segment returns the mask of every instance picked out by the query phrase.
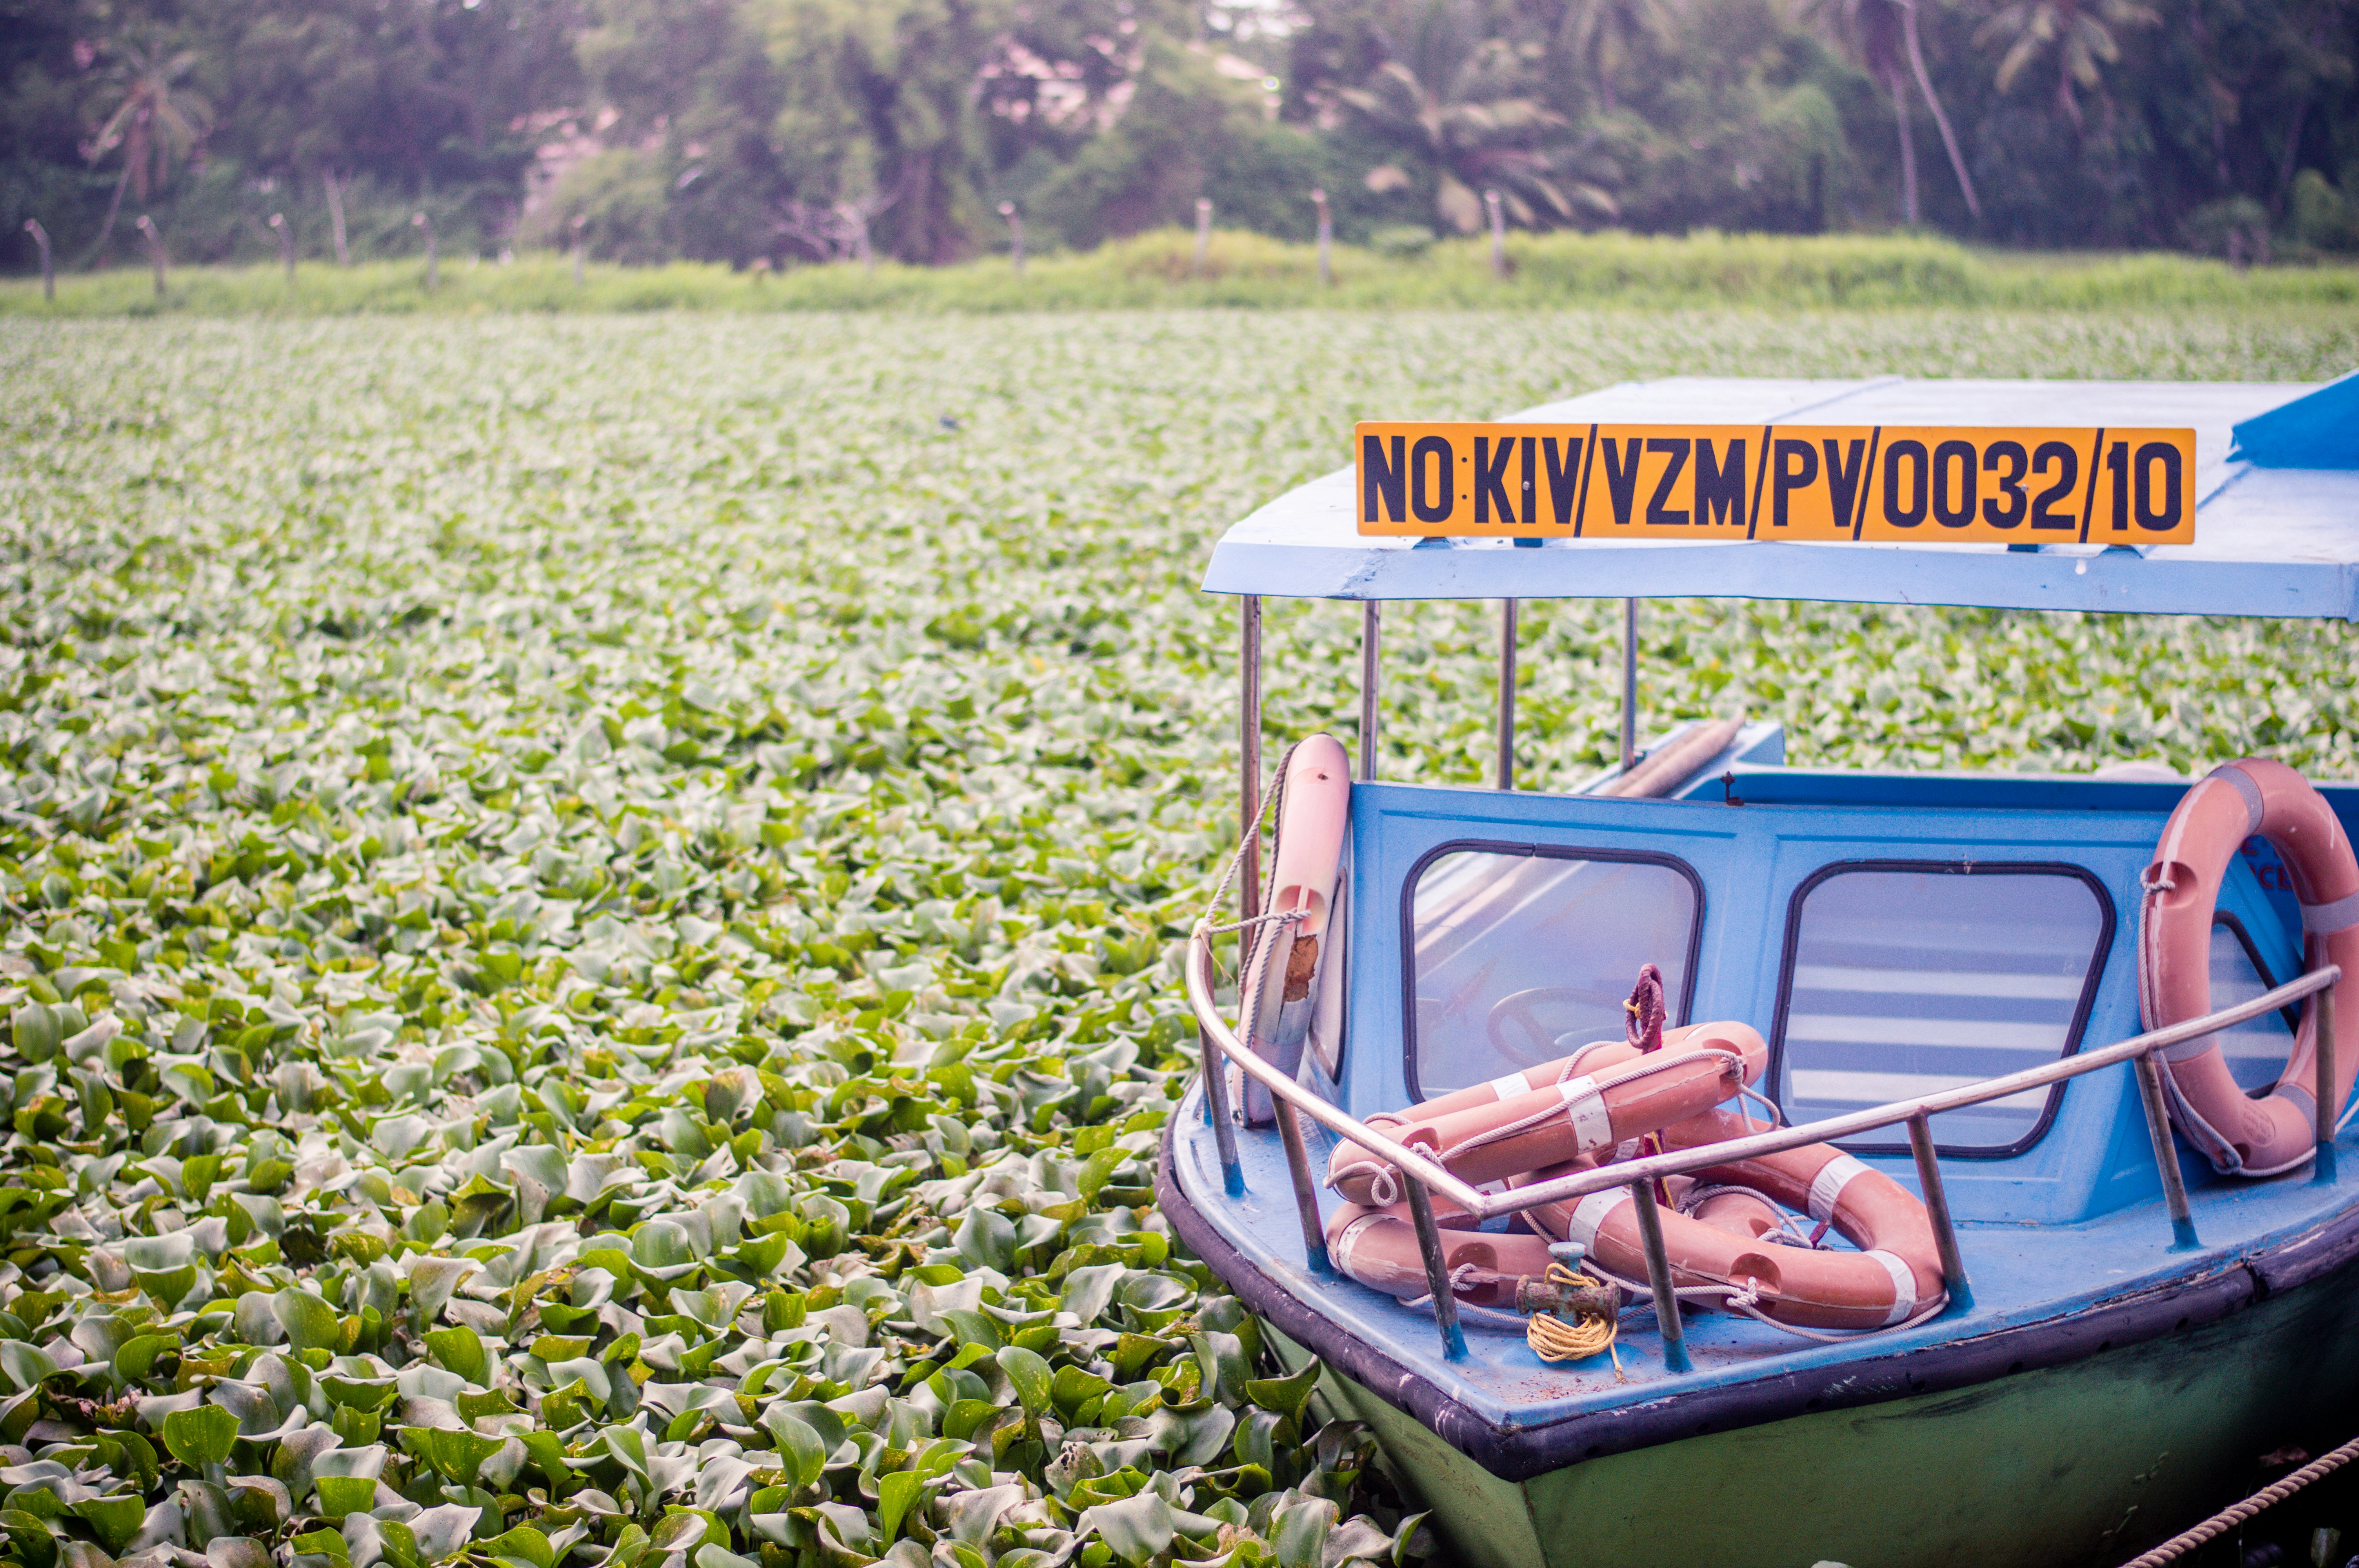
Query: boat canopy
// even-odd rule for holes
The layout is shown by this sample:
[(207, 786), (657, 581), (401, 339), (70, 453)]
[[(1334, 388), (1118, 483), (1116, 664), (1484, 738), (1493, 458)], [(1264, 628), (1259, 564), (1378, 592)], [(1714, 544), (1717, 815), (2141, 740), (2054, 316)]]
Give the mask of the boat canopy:
[(2359, 372), (2318, 387), (2280, 384), (1680, 378), (1619, 384), (1511, 416), (1514, 422), (1659, 424), (2192, 427), (2196, 440), (2196, 543), (2184, 546), (1799, 543), (1361, 536), (1353, 521), (1353, 470), (1347, 468), (1296, 488), (1232, 526), (1216, 547), (1204, 586), (1209, 592), (1362, 600), (1716, 597), (2153, 613), (2359, 619)]

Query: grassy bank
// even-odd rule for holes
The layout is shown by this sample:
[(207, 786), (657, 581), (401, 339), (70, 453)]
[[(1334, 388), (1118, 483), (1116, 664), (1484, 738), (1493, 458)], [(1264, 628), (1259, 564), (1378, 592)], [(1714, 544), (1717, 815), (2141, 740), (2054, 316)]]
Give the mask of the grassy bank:
[(1544, 308), (1582, 305), (1826, 307), (1971, 306), (2020, 308), (2321, 307), (2359, 305), (2359, 266), (2345, 265), (2247, 269), (2178, 254), (2046, 254), (1976, 250), (1926, 236), (1512, 235), (1510, 277), (1493, 276), (1487, 240), (1448, 241), (1410, 255), (1338, 247), (1330, 285), (1320, 282), (1315, 248), (1243, 232), (1216, 234), (1202, 264), (1194, 259), (1192, 235), (1167, 230), (1082, 253), (1035, 258), (1019, 276), (1003, 255), (943, 268), (813, 265), (766, 276), (700, 263), (648, 268), (590, 265), (578, 285), (567, 259), (539, 254), (507, 264), (449, 259), (429, 293), (423, 261), (300, 268), (292, 287), (277, 267), (174, 269), (159, 299), (144, 267), (66, 276), (47, 302), (36, 279), (0, 282), (0, 314), (79, 316), (329, 316), (376, 312), (902, 309), (972, 312), (1175, 307), (1393, 308)]

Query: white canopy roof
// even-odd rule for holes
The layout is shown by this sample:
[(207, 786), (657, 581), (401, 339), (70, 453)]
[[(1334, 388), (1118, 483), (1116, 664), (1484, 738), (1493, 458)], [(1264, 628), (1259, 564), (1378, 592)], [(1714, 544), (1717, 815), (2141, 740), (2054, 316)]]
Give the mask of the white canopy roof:
[[(1204, 586), (1212, 592), (1353, 600), (1654, 597), (1725, 597), (2142, 612), (2359, 619), (2359, 472), (2350, 449), (2359, 442), (2359, 375), (2320, 387), (2292, 384), (1910, 380), (1896, 376), (1864, 381), (1677, 379), (1617, 385), (1511, 416), (1514, 420), (1571, 423), (2191, 427), (2197, 434), (2197, 542), (2140, 548), (2066, 544), (2015, 552), (2001, 545), (1704, 543), (1554, 538), (1523, 549), (1504, 539), (1363, 537), (1355, 532), (1350, 468), (1298, 487), (1232, 526), (1216, 547)], [(2321, 467), (2281, 467), (2289, 456)]]

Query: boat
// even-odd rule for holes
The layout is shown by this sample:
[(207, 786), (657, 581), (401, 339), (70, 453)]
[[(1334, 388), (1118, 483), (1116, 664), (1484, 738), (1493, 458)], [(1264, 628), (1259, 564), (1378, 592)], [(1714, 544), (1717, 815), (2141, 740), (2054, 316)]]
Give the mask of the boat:
[[(2348, 1427), (2359, 1374), (2359, 1173), (2346, 1107), (2359, 1021), (2336, 951), (2359, 939), (2359, 904), (2317, 892), (2359, 827), (2359, 784), (2302, 780), (2262, 759), (2194, 781), (2148, 762), (2079, 775), (1788, 767), (1777, 724), (1728, 719), (1676, 725), (1642, 750), (1635, 629), (1644, 599), (1723, 597), (2175, 615), (2359, 619), (2359, 373), (2323, 385), (1673, 379), (1614, 386), (1479, 426), (1361, 426), (1353, 465), (1270, 501), (1219, 540), (1203, 587), (1240, 601), (1241, 770), (1236, 892), (1191, 935), (1185, 979), (1206, 1063), (1167, 1125), (1156, 1195), (1177, 1237), (1263, 1320), (1289, 1369), (1318, 1363), (1330, 1407), (1365, 1424), (1451, 1563), (1501, 1568), (2121, 1563), (2241, 1493), (2257, 1458), (2298, 1433)], [(1634, 1033), (1626, 997), (1644, 965), (1659, 974), (1665, 1024), (1741, 1023), (1767, 1043), (1766, 1065), (1710, 1142), (1633, 1141), (1508, 1184), (1462, 1181), (1434, 1145), (1396, 1139), (1419, 1106)], [(1801, 1337), (1726, 1288), (1714, 1299), (1661, 1238), (1696, 1173), (1746, 1157), (1829, 1146), (1892, 1184), (1928, 1227), (1930, 1295), (1892, 1286), (1893, 1322)], [(1495, 777), (1483, 788), (1376, 777), (1383, 604), (1421, 599), (1497, 600), (1503, 626)], [(1516, 787), (1516, 605), (1549, 598), (1625, 601), (1619, 762), (1567, 793)], [(1358, 601), (1363, 641), (1355, 734), (1345, 693), (1318, 767), (1352, 766), (1330, 854), (1314, 810), (1266, 855), (1261, 687), (1292, 673), (1260, 637), (1266, 597)], [(1524, 1314), (1462, 1299), (1451, 1262), (1471, 1243), (1537, 1240), (1572, 1271), (1598, 1259), (1533, 1216), (1628, 1201), (1645, 1256), (1609, 1292), (1611, 1346), (1544, 1360)], [(1420, 1288), (1376, 1290), (1337, 1265), (1337, 1152), (1382, 1165)], [(1247, 958), (1215, 969), (1225, 927)]]

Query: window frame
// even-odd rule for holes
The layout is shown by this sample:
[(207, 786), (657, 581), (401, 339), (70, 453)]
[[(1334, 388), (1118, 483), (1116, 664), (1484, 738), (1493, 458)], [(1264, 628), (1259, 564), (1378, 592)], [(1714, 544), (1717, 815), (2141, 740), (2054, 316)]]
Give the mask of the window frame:
[[(2086, 867), (2063, 861), (1917, 860), (1879, 858), (1828, 862), (1801, 881), (1789, 898), (1764, 1089), (1786, 1115), (1782, 1088), (1788, 1022), (1791, 1005), (1802, 912), (1810, 894), (1824, 883), (1846, 874), (1884, 872), (1923, 873), (1962, 876), (2015, 875), (2065, 876), (2078, 880), (2094, 894), (2102, 923), (2058, 1061), (2074, 1056), (2081, 1048), (2117, 932), (2117, 915), (2111, 892), (2104, 881)], [(2066, 1080), (2051, 1085), (2046, 1102), (2029, 1130), (2014, 1143), (1997, 1147), (1934, 1144), (1935, 1153), (1943, 1158), (1994, 1161), (2019, 1158), (2043, 1141), (2059, 1115)], [(1907, 1141), (1886, 1143), (1845, 1141), (1832, 1145), (1848, 1154), (1868, 1156), (1897, 1156), (1911, 1152)]]
[(1678, 857), (1658, 851), (1539, 844), (1524, 841), (1461, 838), (1447, 840), (1423, 852), (1408, 868), (1400, 892), (1403, 1066), (1410, 1104), (1422, 1103), (1427, 1098), (1419, 1078), (1415, 903), (1417, 889), (1428, 867), (1445, 854), (1486, 853), (1518, 858), (1653, 865), (1675, 871), (1686, 881), (1692, 897), (1690, 927), (1682, 968), (1682, 986), (1676, 1006), (1668, 1008), (1673, 1027), (1689, 1022), (1697, 987), (1701, 939), (1709, 906), (1705, 882), (1691, 865)]

